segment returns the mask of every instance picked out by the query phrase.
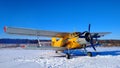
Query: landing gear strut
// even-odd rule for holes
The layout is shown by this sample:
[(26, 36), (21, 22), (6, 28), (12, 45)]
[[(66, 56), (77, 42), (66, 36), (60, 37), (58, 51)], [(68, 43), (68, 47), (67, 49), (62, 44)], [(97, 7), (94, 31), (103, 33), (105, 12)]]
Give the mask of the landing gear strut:
[(58, 51), (55, 51), (55, 53), (58, 53)]
[(66, 56), (67, 59), (70, 59), (71, 55), (67, 53)]
[(86, 47), (86, 45), (83, 45), (84, 50), (87, 55), (88, 56), (92, 57), (92, 52), (87, 52)]

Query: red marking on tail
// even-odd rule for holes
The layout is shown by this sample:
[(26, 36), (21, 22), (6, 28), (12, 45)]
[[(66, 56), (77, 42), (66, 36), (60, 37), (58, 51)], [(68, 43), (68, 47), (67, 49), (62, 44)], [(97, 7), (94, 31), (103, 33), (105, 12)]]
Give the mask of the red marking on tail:
[(4, 32), (6, 32), (7, 28), (8, 27), (4, 26)]

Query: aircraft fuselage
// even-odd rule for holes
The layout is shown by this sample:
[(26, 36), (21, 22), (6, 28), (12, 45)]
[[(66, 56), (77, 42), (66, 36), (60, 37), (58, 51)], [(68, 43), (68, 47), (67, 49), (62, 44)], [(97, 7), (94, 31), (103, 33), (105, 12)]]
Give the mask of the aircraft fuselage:
[(67, 49), (71, 49), (82, 48), (84, 44), (85, 45), (89, 43), (88, 40), (87, 42), (85, 38), (81, 38), (79, 37), (80, 33), (76, 32), (75, 32), (62, 38), (58, 38), (54, 37), (52, 39), (51, 45), (54, 47), (66, 47)]

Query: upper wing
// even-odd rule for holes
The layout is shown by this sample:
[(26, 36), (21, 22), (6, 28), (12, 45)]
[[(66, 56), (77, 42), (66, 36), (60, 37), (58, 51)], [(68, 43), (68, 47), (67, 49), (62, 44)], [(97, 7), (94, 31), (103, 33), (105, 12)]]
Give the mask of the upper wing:
[[(7, 33), (11, 34), (24, 35), (36, 36), (40, 36), (51, 37), (63, 37), (70, 34), (72, 33), (64, 32), (58, 32), (52, 31), (38, 30), (28, 29), (22, 28), (8, 27), (4, 27), (4, 31)], [(92, 37), (94, 38), (98, 38), (105, 35), (111, 33), (109, 32), (98, 32), (94, 33), (91, 33)]]
[(112, 32), (97, 32), (95, 33), (91, 33), (92, 37), (94, 38), (98, 38), (103, 36), (107, 34), (110, 34)]
[(38, 30), (28, 29), (22, 28), (8, 27), (5, 26), (4, 29), (5, 32), (11, 34), (25, 35), (35, 36), (39, 36), (52, 37), (65, 37), (63, 36), (67, 35), (71, 33), (63, 32), (58, 32), (52, 31)]

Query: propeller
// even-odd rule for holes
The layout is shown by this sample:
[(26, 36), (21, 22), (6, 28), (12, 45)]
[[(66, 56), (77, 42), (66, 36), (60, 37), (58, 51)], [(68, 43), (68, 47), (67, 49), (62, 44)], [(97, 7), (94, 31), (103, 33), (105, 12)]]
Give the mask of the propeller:
[(88, 29), (89, 34), (90, 32), (91, 24), (89, 24)]
[(88, 31), (90, 35), (90, 43), (93, 49), (96, 51), (96, 49), (93, 43), (93, 38), (90, 32), (91, 26), (91, 24), (89, 24), (88, 29)]

